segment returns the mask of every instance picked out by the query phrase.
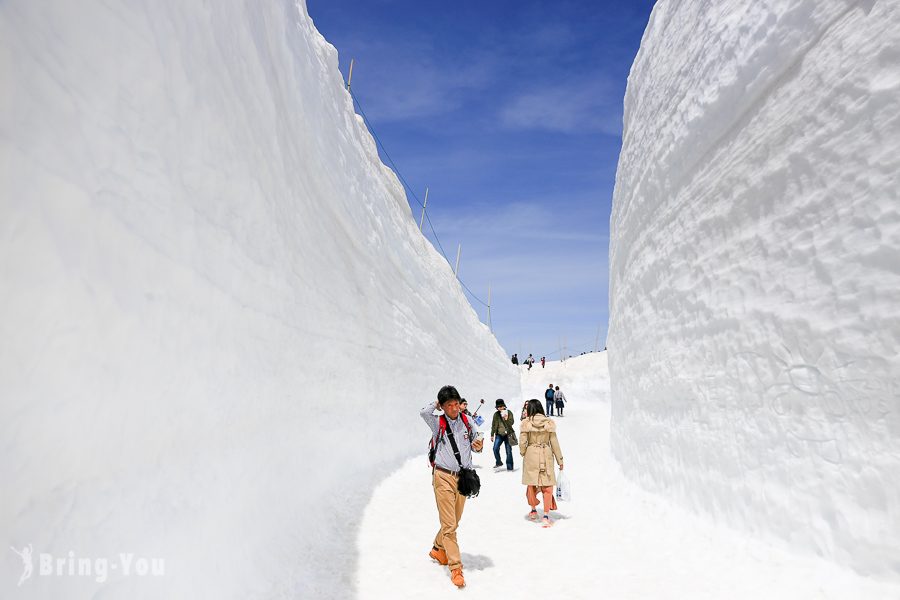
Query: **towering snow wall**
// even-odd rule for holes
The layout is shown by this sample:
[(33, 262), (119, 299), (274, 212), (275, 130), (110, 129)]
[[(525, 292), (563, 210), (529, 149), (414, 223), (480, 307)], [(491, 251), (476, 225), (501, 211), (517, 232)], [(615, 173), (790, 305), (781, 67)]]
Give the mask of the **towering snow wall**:
[[(0, 3), (0, 476), (0, 541), (6, 546), (33, 546), (34, 574), (21, 585), (35, 598), (323, 598), (352, 596), (355, 528), (374, 483), (404, 458), (422, 450), (429, 433), (417, 414), (442, 384), (455, 383), (464, 396), (515, 397), (521, 390), (517, 372), (465, 299), (449, 267), (420, 234), (395, 176), (381, 163), (369, 134), (354, 113), (337, 67), (337, 52), (316, 32), (303, 2), (47, 1), (14, 0)], [(24, 562), (6, 548), (0, 566), (0, 597), (12, 597)], [(42, 573), (39, 554), (66, 559), (93, 560), (89, 574)], [(164, 558), (164, 576), (133, 574), (139, 558)], [(131, 574), (125, 577), (118, 553), (134, 554)], [(110, 559), (106, 580), (100, 575), (100, 559)]]
[(656, 5), (628, 81), (623, 141), (611, 221), (611, 322), (609, 338), (614, 452), (629, 477), (700, 510), (762, 535), (774, 535), (866, 573), (900, 577), (900, 194), (900, 2), (833, 0), (661, 0)]

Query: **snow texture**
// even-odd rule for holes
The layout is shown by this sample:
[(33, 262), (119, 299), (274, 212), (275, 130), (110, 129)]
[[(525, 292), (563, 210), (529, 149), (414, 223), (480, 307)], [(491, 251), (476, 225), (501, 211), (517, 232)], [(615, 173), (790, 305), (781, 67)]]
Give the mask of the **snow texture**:
[(623, 141), (611, 220), (610, 357), (613, 450), (626, 475), (645, 487), (759, 535), (782, 537), (796, 546), (875, 576), (900, 579), (900, 354), (900, 3), (895, 0), (741, 0), (657, 2), (628, 81)]
[[(34, 576), (21, 587), (22, 597), (185, 598), (349, 597), (356, 558), (353, 541), (368, 497), (377, 482), (410, 455), (424, 451), (427, 435), (401, 435), (422, 428), (417, 412), (445, 382), (492, 397), (520, 394), (519, 375), (466, 300), (448, 265), (419, 232), (398, 180), (380, 161), (370, 135), (355, 114), (337, 66), (337, 53), (315, 30), (303, 1), (241, 2), (11, 0), (0, 4), (0, 448), (0, 540), (18, 549), (30, 543), (38, 553), (103, 559), (124, 552), (165, 559), (165, 577), (126, 577), (113, 572), (104, 584), (84, 576)], [(0, 565), (0, 597), (11, 595), (23, 563), (9, 551)]]
[[(526, 519), (528, 508), (521, 479), (519, 448), (514, 449), (516, 471), (493, 471), (493, 454), (488, 448), (474, 459), (483, 484), (479, 496), (466, 502), (458, 533), (467, 585), (464, 593), (468, 600), (507, 598), (511, 589), (528, 591), (513, 597), (577, 600), (849, 600), (896, 600), (900, 595), (900, 583), (874, 581), (819, 557), (796, 552), (783, 542), (771, 543), (713, 522), (625, 479), (609, 451), (610, 411), (606, 353), (595, 353), (547, 363), (546, 369), (521, 370), (524, 397), (505, 399), (510, 408), (518, 413), (523, 399), (537, 395), (548, 382), (559, 382), (569, 400), (564, 417), (554, 417), (569, 479), (574, 489), (572, 502), (558, 502), (559, 510), (550, 512), (556, 524), (548, 530)], [(447, 567), (441, 567), (427, 555), (438, 521), (427, 463), (417, 457), (379, 484), (365, 512), (357, 543), (360, 551), (357, 585), (360, 600), (382, 600), (398, 598), (458, 599), (460, 592), (451, 584)], [(397, 518), (397, 506), (403, 506), (403, 518)]]

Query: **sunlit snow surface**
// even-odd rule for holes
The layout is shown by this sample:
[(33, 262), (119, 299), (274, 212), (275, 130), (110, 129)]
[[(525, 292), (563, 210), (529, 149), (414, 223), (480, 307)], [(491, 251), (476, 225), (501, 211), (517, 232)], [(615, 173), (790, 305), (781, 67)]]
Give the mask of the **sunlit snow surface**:
[[(559, 384), (569, 401), (562, 418), (556, 418), (559, 439), (573, 488), (573, 502), (559, 504), (554, 528), (547, 530), (525, 519), (528, 510), (516, 451), (516, 471), (493, 473), (493, 455), (487, 450), (475, 459), (482, 482), (482, 494), (467, 501), (458, 534), (467, 585), (465, 598), (491, 599), (501, 597), (554, 598), (580, 600), (803, 600), (826, 599), (894, 600), (900, 596), (900, 586), (872, 581), (823, 559), (792, 553), (784, 543), (767, 544), (681, 509), (663, 497), (643, 491), (624, 477), (609, 451), (609, 388), (605, 353), (579, 357), (523, 373), (522, 386), (526, 397), (540, 398), (548, 383)], [(460, 598), (446, 570), (427, 556), (438, 522), (427, 461), (419, 455), (380, 484), (367, 508), (357, 544), (360, 556), (357, 584), (360, 600), (386, 600), (394, 598)], [(518, 413), (523, 399), (506, 399), (508, 406)], [(424, 422), (419, 429), (428, 438)]]
[[(352, 596), (355, 530), (374, 483), (423, 446), (423, 437), (402, 435), (421, 426), (417, 411), (445, 382), (494, 396), (519, 393), (519, 376), (464, 297), (448, 265), (421, 235), (396, 178), (380, 163), (373, 141), (354, 113), (338, 69), (336, 52), (316, 31), (302, 2), (13, 0), (0, 3), (0, 522), (0, 598), (319, 598)], [(165, 559), (165, 577), (126, 577), (112, 570), (106, 583), (87, 576), (40, 576), (37, 554), (67, 555), (94, 560), (126, 553)], [(35, 575), (16, 589), (23, 562), (6, 547), (30, 545), (35, 549)]]
[(761, 535), (773, 536), (866, 573), (900, 579), (900, 174), (900, 2), (835, 0), (685, 1), (658, 1), (630, 75), (625, 104), (625, 128), (611, 221), (611, 319), (609, 341), (612, 390), (612, 447), (628, 478), (689, 506)]

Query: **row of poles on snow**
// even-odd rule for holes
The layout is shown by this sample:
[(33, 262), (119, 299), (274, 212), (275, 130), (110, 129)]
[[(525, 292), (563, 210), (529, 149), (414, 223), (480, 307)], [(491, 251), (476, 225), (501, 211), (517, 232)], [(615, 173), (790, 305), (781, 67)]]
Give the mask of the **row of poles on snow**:
[[(423, 228), (427, 218), (433, 235), (444, 258), (449, 264), (449, 259), (446, 255), (431, 221), (427, 214), (428, 186), (425, 190), (424, 202), (420, 202), (411, 187), (409, 186), (377, 135), (371, 123), (366, 116), (359, 101), (353, 93), (351, 87), (354, 63), (352, 58), (349, 67), (346, 88), (352, 99), (360, 109), (360, 113), (377, 143), (382, 149), (402, 183), (422, 209), (420, 224), (420, 232), (424, 233)], [(491, 308), (492, 294), (491, 284), (488, 285), (488, 299), (486, 303), (471, 291), (458, 276), (461, 253), (461, 242), (458, 246), (454, 268), (454, 275), (463, 288), (477, 301), (487, 308), (487, 323), (491, 332), (493, 333)]]
[[(566, 337), (560, 336), (558, 339), (558, 350), (543, 356), (550, 357), (559, 354), (560, 360), (564, 362), (568, 358), (575, 356), (574, 354), (569, 354), (569, 348)], [(600, 350), (599, 345), (599, 341), (602, 330), (602, 324), (597, 326), (598, 327), (592, 352), (597, 352)], [(521, 349), (522, 343), (518, 342), (519, 351), (516, 353), (521, 355), (523, 353)], [(588, 344), (584, 344), (576, 347), (584, 347)], [(520, 361), (522, 360), (520, 355)]]
[[(349, 67), (346, 88), (352, 99), (360, 109), (360, 113), (373, 136), (389, 161), (401, 182), (420, 206), (422, 209), (419, 227), (424, 236), (424, 224), (427, 218), (433, 235), (438, 244), (440, 252), (449, 263), (449, 259), (444, 251), (436, 232), (427, 214), (427, 206), (429, 187), (425, 189), (424, 201), (420, 203), (417, 197), (388, 153), (384, 145), (377, 135), (371, 123), (368, 119), (359, 101), (353, 93), (351, 87), (354, 63), (352, 58)], [(453, 272), (457, 280), (466, 291), (476, 300), (487, 308), (487, 319), (490, 331), (493, 333), (491, 308), (492, 298), (492, 291), (491, 284), (488, 285), (488, 299), (486, 303), (471, 291), (459, 277), (459, 267), (461, 255), (461, 242), (458, 246)], [(549, 356), (559, 353), (561, 361), (567, 358), (568, 347), (564, 338), (560, 337), (559, 342), (559, 350), (550, 354)], [(599, 325), (594, 346), (594, 352), (599, 351), (599, 339), (603, 325)]]

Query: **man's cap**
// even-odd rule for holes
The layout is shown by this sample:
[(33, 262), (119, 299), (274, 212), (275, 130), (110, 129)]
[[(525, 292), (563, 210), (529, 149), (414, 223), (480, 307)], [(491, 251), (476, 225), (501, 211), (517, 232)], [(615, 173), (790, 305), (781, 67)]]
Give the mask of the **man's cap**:
[(495, 408), (507, 408), (503, 399), (497, 399), (495, 404)]

